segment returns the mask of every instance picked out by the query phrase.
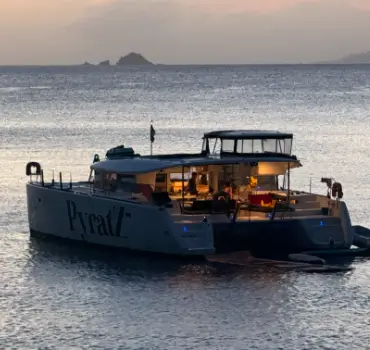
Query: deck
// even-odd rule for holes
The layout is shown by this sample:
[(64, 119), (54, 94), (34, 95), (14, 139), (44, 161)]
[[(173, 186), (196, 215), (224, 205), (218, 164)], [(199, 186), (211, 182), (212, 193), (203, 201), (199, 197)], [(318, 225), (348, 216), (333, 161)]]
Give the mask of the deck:
[[(329, 216), (323, 214), (322, 209), (323, 203), (327, 203), (328, 199), (324, 196), (303, 192), (293, 191), (290, 197), (291, 207), (294, 211), (284, 211), (276, 212), (274, 220), (307, 219), (312, 218), (326, 218)], [(45, 182), (44, 186), (55, 190), (63, 190), (70, 191), (76, 194), (101, 197), (144, 205), (156, 205), (153, 201), (149, 200), (142, 194), (125, 192), (121, 190), (109, 191), (94, 189), (90, 183), (86, 182), (80, 182), (72, 183), (72, 188), (70, 183), (65, 183), (61, 184), (56, 182), (54, 184)], [(212, 217), (212, 222), (226, 222), (230, 220), (225, 213), (201, 213), (197, 212), (191, 213), (191, 211), (184, 214), (182, 207), (182, 196), (177, 195), (170, 196), (172, 207), (167, 208), (175, 223), (195, 223), (201, 221), (205, 216)], [(251, 210), (240, 210), (237, 216), (237, 221), (264, 221), (271, 220), (272, 207), (271, 210), (267, 209), (264, 212)], [(193, 196), (185, 196), (184, 198), (187, 203), (191, 203), (195, 199), (201, 203), (202, 199), (197, 199)], [(273, 193), (283, 197), (287, 197), (287, 191), (274, 191)], [(264, 194), (268, 191), (259, 191), (260, 194)]]

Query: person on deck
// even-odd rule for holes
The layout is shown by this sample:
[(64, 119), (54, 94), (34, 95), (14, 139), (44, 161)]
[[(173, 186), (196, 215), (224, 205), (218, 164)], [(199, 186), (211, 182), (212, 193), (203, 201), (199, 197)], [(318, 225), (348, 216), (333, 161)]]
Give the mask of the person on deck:
[(192, 195), (197, 195), (198, 193), (196, 184), (197, 174), (198, 173), (194, 172), (193, 171), (192, 176), (188, 181), (187, 192), (188, 192)]
[(206, 186), (208, 185), (208, 181), (207, 176), (206, 174), (202, 174), (200, 177), (199, 185), (200, 183), (200, 185), (204, 185)]
[(219, 191), (214, 194), (214, 198), (218, 200), (222, 200), (220, 199), (227, 200), (232, 199), (232, 187), (230, 182), (226, 182), (223, 187), (223, 189)]
[(226, 182), (223, 190), (227, 195), (228, 199), (232, 199), (232, 187), (230, 182)]

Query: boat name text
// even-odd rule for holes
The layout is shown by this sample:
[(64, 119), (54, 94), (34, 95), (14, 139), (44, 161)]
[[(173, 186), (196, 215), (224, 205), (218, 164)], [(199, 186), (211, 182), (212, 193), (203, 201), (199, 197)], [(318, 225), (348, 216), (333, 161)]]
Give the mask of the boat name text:
[(72, 200), (66, 200), (69, 225), (70, 230), (74, 232), (77, 230), (76, 227), (80, 226), (85, 234), (97, 234), (101, 235), (110, 236), (121, 237), (121, 232), (125, 209), (121, 206), (115, 220), (110, 209), (106, 215), (96, 214), (77, 210), (76, 203)]

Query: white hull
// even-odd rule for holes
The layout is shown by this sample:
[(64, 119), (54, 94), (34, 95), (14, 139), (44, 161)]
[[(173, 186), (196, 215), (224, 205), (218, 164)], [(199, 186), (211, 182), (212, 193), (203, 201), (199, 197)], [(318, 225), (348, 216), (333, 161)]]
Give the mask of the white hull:
[(107, 246), (142, 251), (178, 255), (198, 255), (202, 256), (214, 253), (212, 225), (206, 222), (192, 223), (187, 225), (174, 223), (167, 210), (159, 207), (137, 203), (129, 201), (89, 195), (72, 191), (53, 188), (43, 187), (38, 184), (28, 183), (27, 188), (28, 214), (30, 231), (34, 233)]

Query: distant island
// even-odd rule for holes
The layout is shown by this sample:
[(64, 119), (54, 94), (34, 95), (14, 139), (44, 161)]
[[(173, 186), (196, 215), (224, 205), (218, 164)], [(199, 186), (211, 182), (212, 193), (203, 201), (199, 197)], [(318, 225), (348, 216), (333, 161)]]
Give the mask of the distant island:
[[(337, 60), (316, 62), (310, 64), (370, 64), (370, 51), (365, 52), (347, 55)], [(139, 53), (132, 52), (128, 54), (119, 58), (115, 65), (118, 66), (154, 66), (155, 64), (146, 59), (144, 56)], [(86, 61), (81, 66), (112, 66), (109, 60), (104, 60), (96, 65)], [(166, 65), (161, 64), (157, 64), (156, 66), (164, 66)]]
[[(146, 59), (141, 54), (132, 52), (128, 54), (128, 55), (120, 57), (116, 64), (118, 66), (154, 66), (154, 64)], [(97, 65), (102, 66), (109, 66), (111, 65), (109, 60), (104, 60)], [(88, 62), (86, 62), (81, 65), (85, 66), (94, 66), (94, 65)]]
[(352, 54), (345, 56), (337, 60), (333, 61), (325, 62), (320, 62), (323, 64), (370, 64), (370, 51), (366, 52), (364, 52), (360, 53)]
[(116, 65), (120, 66), (129, 65), (153, 65), (153, 63), (144, 58), (141, 54), (135, 53), (132, 52), (127, 55), (120, 58), (116, 64)]
[(106, 60), (101, 62), (98, 64), (101, 66), (110, 66), (110, 60)]

